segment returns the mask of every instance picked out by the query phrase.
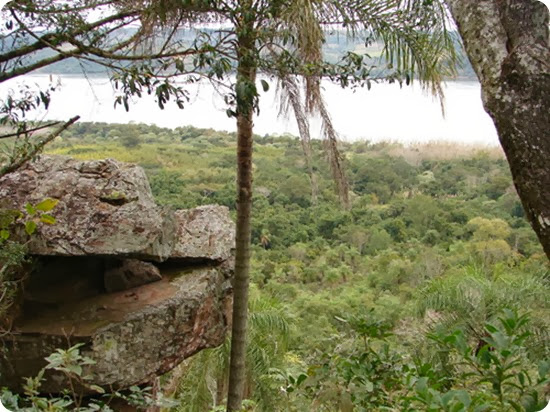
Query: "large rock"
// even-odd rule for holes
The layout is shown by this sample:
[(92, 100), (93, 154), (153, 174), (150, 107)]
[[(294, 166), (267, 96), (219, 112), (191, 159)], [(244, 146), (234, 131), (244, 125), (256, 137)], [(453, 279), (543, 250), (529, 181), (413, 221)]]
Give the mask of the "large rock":
[(213, 260), (220, 262), (227, 260), (231, 255), (232, 251), (235, 247), (235, 237), (234, 224), (229, 215), (229, 211), (227, 207), (214, 205), (208, 205), (186, 210), (179, 210), (175, 212), (176, 218), (176, 240), (174, 249), (171, 254), (170, 258), (175, 259)]
[(141, 167), (112, 160), (82, 161), (60, 156), (41, 156), (37, 161), (29, 163), (19, 170), (0, 179), (0, 206), (22, 210), (26, 203), (36, 204), (47, 198), (59, 199), (59, 203), (51, 213), (56, 219), (56, 224), (49, 226), (43, 224), (29, 242), (29, 252), (36, 255), (77, 256), (99, 255), (110, 256), (126, 256), (159, 261), (165, 260), (172, 252), (175, 224), (173, 213), (155, 204), (146, 175)]
[[(45, 364), (44, 358), (57, 349), (82, 342), (81, 353), (97, 362), (85, 369), (84, 374), (92, 377), (91, 383), (98, 385), (109, 391), (147, 382), (153, 378), (170, 370), (184, 359), (205, 348), (214, 347), (223, 342), (228, 324), (228, 315), (229, 286), (220, 270), (216, 268), (195, 268), (187, 271), (165, 274), (161, 281), (116, 293), (99, 295), (56, 307), (52, 304), (30, 314), (26, 314), (13, 325), (13, 335), (4, 340), (4, 356), (0, 356), (0, 387), (6, 386), (15, 391), (20, 391), (24, 377), (35, 376)], [(57, 393), (68, 387), (65, 378), (61, 375), (47, 374), (41, 390), (50, 393)], [(89, 389), (79, 388), (86, 393)]]
[[(12, 334), (3, 339), (3, 349), (0, 354), (0, 385), (20, 392), (24, 377), (34, 377), (45, 364), (45, 358), (57, 349), (82, 342), (81, 353), (96, 362), (83, 373), (92, 377), (91, 383), (109, 391), (143, 383), (170, 370), (184, 359), (202, 349), (219, 345), (225, 338), (230, 307), (230, 281), (233, 271), (234, 225), (225, 206), (205, 206), (194, 209), (172, 212), (156, 206), (143, 168), (111, 160), (79, 161), (64, 157), (42, 156), (38, 161), (0, 179), (0, 206), (23, 210), (27, 203), (36, 204), (47, 198), (59, 199), (51, 214), (57, 219), (54, 225), (40, 225), (28, 246), (37, 263), (25, 286), (18, 318), (14, 320)], [(42, 388), (44, 392), (58, 393), (68, 388), (68, 383), (63, 376), (48, 371)], [(89, 394), (89, 386), (78, 390)]]
[(45, 256), (88, 256), (125, 257), (157, 261), (172, 259), (192, 261), (209, 261), (222, 262), (230, 257), (235, 246), (234, 226), (227, 207), (215, 205), (202, 206), (198, 208), (173, 212), (156, 205), (145, 173), (141, 167), (109, 159), (98, 161), (81, 161), (61, 156), (42, 156), (36, 162), (28, 164), (18, 171), (0, 179), (0, 207), (22, 210), (27, 203), (36, 204), (47, 198), (59, 199), (59, 203), (51, 213), (56, 219), (55, 225), (41, 225), (29, 243), (30, 254)]

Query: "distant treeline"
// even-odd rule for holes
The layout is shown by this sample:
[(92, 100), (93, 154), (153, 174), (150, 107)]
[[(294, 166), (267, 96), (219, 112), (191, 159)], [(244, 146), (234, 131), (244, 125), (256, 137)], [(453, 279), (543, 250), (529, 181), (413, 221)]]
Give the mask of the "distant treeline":
[[(368, 54), (370, 57), (367, 61), (371, 62), (380, 66), (384, 66), (384, 57), (381, 43), (375, 42), (367, 47), (363, 39), (358, 36), (354, 39), (350, 39), (342, 32), (336, 31), (327, 35), (324, 47), (325, 58), (329, 61), (335, 63), (348, 52), (353, 52), (359, 54)], [(70, 74), (74, 75), (83, 74), (95, 76), (106, 76), (108, 73), (107, 68), (95, 63), (70, 58), (43, 68), (37, 71), (38, 73), (49, 74)], [(456, 80), (478, 80), (462, 47), (458, 34), (453, 33), (456, 49), (461, 61), (461, 66), (458, 70)], [(184, 44), (191, 45), (195, 38), (196, 30), (190, 29), (180, 30), (179, 35)], [(44, 51), (42, 57), (48, 55)], [(124, 35), (130, 35), (131, 33), (121, 34)]]

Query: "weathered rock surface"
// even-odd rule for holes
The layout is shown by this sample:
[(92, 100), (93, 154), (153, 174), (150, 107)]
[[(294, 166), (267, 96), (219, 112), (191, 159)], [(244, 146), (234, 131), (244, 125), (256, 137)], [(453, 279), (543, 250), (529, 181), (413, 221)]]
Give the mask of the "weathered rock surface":
[(51, 213), (56, 219), (55, 225), (41, 225), (29, 243), (30, 254), (45, 256), (110, 256), (134, 258), (161, 262), (170, 259), (201, 261), (209, 260), (221, 262), (230, 257), (235, 244), (234, 225), (225, 206), (211, 205), (173, 212), (157, 206), (153, 198), (146, 175), (141, 167), (109, 159), (98, 161), (81, 161), (61, 156), (43, 156), (35, 162), (30, 163), (18, 171), (0, 179), (0, 198), (4, 207), (22, 210), (26, 203), (36, 204), (47, 198), (59, 199), (59, 203)]
[(126, 290), (149, 283), (161, 280), (162, 277), (158, 268), (151, 263), (142, 261), (135, 259), (126, 259), (114, 262), (106, 270), (104, 274), (104, 284), (105, 288), (108, 293), (117, 291)]
[[(0, 356), (0, 385), (19, 392), (24, 377), (35, 376), (45, 364), (44, 358), (60, 347), (82, 343), (81, 354), (91, 358), (96, 362), (83, 373), (93, 376), (93, 384), (101, 386), (108, 391), (150, 381), (154, 377), (168, 371), (185, 359), (202, 349), (219, 345), (224, 339), (228, 323), (228, 285), (219, 269), (205, 267), (165, 274), (161, 281), (141, 286), (128, 291), (99, 295), (57, 307), (43, 307), (40, 311), (23, 317), (14, 324), (14, 334), (3, 341), (7, 357)], [(61, 391), (68, 384), (62, 375), (49, 374), (42, 387), (43, 391), (53, 393)]]
[(234, 225), (230, 218), (228, 208), (214, 205), (209, 205), (187, 210), (179, 210), (175, 212), (176, 218), (176, 240), (174, 249), (169, 258), (176, 259), (192, 259), (203, 260), (207, 259), (221, 262), (229, 258), (235, 246), (235, 236)]
[(175, 225), (173, 213), (155, 204), (146, 175), (141, 167), (112, 160), (82, 161), (60, 156), (42, 156), (37, 161), (29, 163), (21, 169), (0, 179), (0, 198), (3, 202), (2, 206), (21, 210), (27, 202), (35, 204), (49, 197), (60, 200), (52, 214), (56, 219), (56, 225), (43, 225), (32, 238), (29, 244), (30, 253), (38, 255), (73, 256), (101, 255), (110, 256), (128, 256), (145, 259), (163, 261), (169, 256), (172, 249)]
[[(81, 354), (96, 361), (83, 373), (92, 377), (91, 384), (100, 386), (109, 391), (147, 382), (172, 368), (199, 350), (221, 344), (227, 330), (233, 269), (234, 227), (226, 207), (208, 206), (174, 212), (156, 206), (143, 168), (110, 160), (82, 162), (65, 157), (42, 156), (38, 161), (0, 179), (0, 206), (22, 210), (27, 203), (36, 204), (47, 198), (59, 199), (58, 205), (50, 212), (56, 219), (55, 225), (40, 225), (30, 241), (29, 250), (39, 264), (29, 277), (11, 334), (3, 339), (3, 349), (0, 353), (0, 385), (20, 392), (24, 377), (34, 377), (46, 363), (44, 359), (56, 350), (82, 342)], [(41, 388), (44, 392), (59, 393), (66, 389), (68, 383), (62, 375), (47, 371), (46, 380)], [(90, 389), (82, 387), (80, 391), (90, 394)]]

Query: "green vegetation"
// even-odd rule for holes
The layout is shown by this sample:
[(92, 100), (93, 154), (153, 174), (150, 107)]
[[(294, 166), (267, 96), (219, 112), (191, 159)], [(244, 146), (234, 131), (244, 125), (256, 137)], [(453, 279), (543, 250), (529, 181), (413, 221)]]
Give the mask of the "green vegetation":
[[(123, 393), (118, 391), (108, 394), (100, 387), (90, 384), (91, 377), (84, 374), (85, 367), (94, 363), (92, 359), (85, 357), (80, 354), (81, 343), (64, 350), (59, 349), (45, 359), (48, 364), (40, 371), (36, 377), (28, 378), (23, 386), (24, 390), (23, 396), (13, 394), (5, 389), (0, 392), (0, 399), (3, 405), (11, 411), (32, 412), (38, 411), (59, 412), (69, 411), (84, 412), (93, 412), (97, 411), (112, 412), (119, 408), (111, 409), (113, 405), (131, 406), (137, 409), (145, 409), (158, 406), (168, 408), (175, 406), (173, 402), (161, 396), (153, 397), (151, 393), (153, 388), (148, 387), (142, 388), (135, 386), (130, 387), (128, 391)], [(55, 371), (67, 381), (68, 385), (67, 393), (57, 396), (45, 396), (40, 391), (43, 377), (47, 370)], [(98, 395), (95, 399), (85, 399), (79, 394), (78, 387), (84, 387)]]
[(34, 205), (27, 203), (23, 211), (4, 208), (0, 207), (0, 337), (11, 329), (11, 323), (16, 313), (16, 303), (24, 289), (22, 286), (28, 273), (31, 261), (27, 255), (27, 248), (28, 238), (33, 235), (39, 225), (48, 224), (55, 224), (56, 220), (49, 212), (57, 206), (58, 200), (48, 198)]
[[(351, 189), (352, 209), (341, 210), (320, 141), (312, 141), (314, 166), (319, 182), (319, 202), (312, 207), (308, 176), (299, 141), (291, 136), (276, 137), (255, 135), (255, 190), (254, 194), (251, 323), (247, 388), (249, 410), (266, 411), (431, 410), (475, 411), (541, 410), (548, 366), (548, 325), (550, 318), (548, 261), (526, 219), (513, 187), (506, 161), (498, 150), (437, 143), (407, 147), (398, 144), (360, 142), (342, 145)], [(149, 176), (153, 192), (160, 203), (182, 209), (212, 202), (226, 205), (235, 212), (235, 134), (186, 127), (170, 130), (153, 126), (92, 124), (77, 124), (50, 146), (49, 152), (89, 159), (111, 157), (142, 165)], [(178, 380), (175, 393), (181, 400), (179, 411), (205, 411), (222, 404), (226, 381), (228, 350), (226, 345), (194, 356), (172, 376)]]

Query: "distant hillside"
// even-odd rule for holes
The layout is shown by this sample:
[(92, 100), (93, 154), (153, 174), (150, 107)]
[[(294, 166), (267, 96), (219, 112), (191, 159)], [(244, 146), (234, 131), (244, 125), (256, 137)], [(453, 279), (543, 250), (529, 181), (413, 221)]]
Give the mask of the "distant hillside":
[[(370, 61), (374, 64), (378, 62), (383, 65), (382, 45), (379, 43), (366, 47), (364, 43), (360, 38), (348, 39), (344, 32), (335, 32), (327, 35), (324, 49), (325, 58), (331, 62), (336, 62), (347, 52), (354, 52), (360, 54), (366, 53), (371, 57)], [(81, 61), (71, 58), (40, 69), (37, 73), (52, 74), (81, 74), (85, 71), (87, 75), (107, 75), (107, 69), (100, 65), (88, 62)], [(464, 52), (457, 34), (454, 34), (457, 53), (461, 58), (462, 66), (458, 71), (457, 80), (478, 80)], [(180, 30), (179, 35), (185, 43), (191, 44), (194, 38), (195, 30), (185, 29), (187, 30)], [(127, 30), (124, 31), (128, 31), (127, 35), (132, 34)], [(43, 56), (48, 55), (45, 52)]]

